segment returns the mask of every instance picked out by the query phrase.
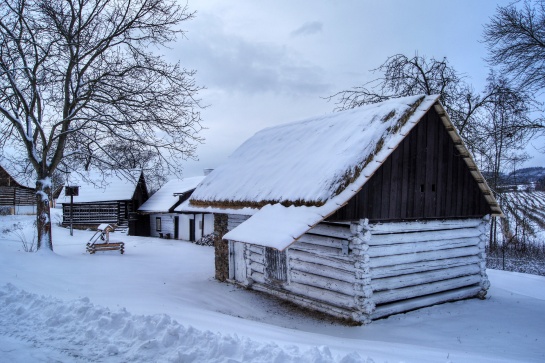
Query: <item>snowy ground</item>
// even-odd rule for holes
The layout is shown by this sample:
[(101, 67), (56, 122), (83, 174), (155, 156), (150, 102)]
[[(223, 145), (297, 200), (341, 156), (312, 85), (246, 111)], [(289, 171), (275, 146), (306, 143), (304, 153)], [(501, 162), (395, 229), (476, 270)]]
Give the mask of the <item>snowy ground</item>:
[(20, 238), (7, 231), (18, 221), (25, 227), (28, 241), (32, 228), (29, 217), (3, 216), (0, 220), (0, 362), (341, 362), (345, 363), (360, 362), (545, 362), (545, 277), (492, 270), (488, 271), (492, 286), (485, 301), (475, 299), (431, 307), (377, 321), (367, 326), (349, 327), (318, 315), (308, 314), (290, 305), (256, 293), (213, 280), (213, 249), (181, 241), (131, 237), (115, 232), (112, 237), (126, 242), (126, 255), (115, 252), (100, 252), (95, 255), (85, 254), (85, 244), (93, 232), (75, 230), (72, 238), (67, 229), (54, 227), (55, 254), (24, 253)]

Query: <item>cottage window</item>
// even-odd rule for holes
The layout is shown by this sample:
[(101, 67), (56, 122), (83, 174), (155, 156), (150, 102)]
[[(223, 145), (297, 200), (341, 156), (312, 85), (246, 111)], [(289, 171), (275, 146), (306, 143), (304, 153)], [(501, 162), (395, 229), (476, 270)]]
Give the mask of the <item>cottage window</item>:
[(161, 217), (156, 217), (156, 231), (160, 232), (161, 230)]
[(266, 266), (266, 275), (270, 282), (287, 282), (287, 260), (285, 251), (281, 251), (271, 248), (266, 248), (265, 252)]

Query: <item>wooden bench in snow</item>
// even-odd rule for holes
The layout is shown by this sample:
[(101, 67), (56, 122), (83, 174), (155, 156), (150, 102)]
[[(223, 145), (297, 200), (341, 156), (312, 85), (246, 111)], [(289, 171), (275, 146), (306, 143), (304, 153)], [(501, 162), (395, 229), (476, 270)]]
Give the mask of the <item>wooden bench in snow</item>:
[(109, 232), (113, 231), (115, 228), (108, 224), (100, 224), (97, 229), (97, 231), (91, 238), (87, 244), (86, 251), (93, 255), (96, 251), (100, 251), (119, 250), (122, 255), (124, 252), (124, 242), (110, 241), (109, 238)]

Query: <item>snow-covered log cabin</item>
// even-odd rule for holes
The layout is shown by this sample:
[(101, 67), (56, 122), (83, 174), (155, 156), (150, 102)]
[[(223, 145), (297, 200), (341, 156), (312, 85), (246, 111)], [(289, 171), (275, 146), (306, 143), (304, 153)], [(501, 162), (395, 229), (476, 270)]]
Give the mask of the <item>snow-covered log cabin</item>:
[(148, 227), (141, 230), (143, 236), (148, 236), (179, 239), (190, 241), (197, 241), (204, 236), (213, 232), (213, 215), (209, 213), (184, 213), (176, 212), (175, 209), (188, 199), (197, 186), (204, 178), (204, 176), (199, 176), (180, 179), (174, 179), (165, 184), (156, 192), (138, 209), (138, 213), (142, 216), (141, 223)]
[(423, 95), (390, 100), (380, 103), (262, 130), (242, 144), (224, 164), (213, 171), (193, 193), (187, 210), (215, 212), (216, 279), (232, 282), (288, 300), (308, 308), (360, 323), (367, 323), (378, 318), (444, 302), (476, 297), (483, 298), (489, 286), (485, 268), (485, 244), (488, 215), (501, 215), (501, 211), (488, 186), (437, 97)]
[(71, 208), (71, 198), (62, 190), (56, 204), (62, 204), (63, 214), (62, 224), (66, 227), (70, 225), (72, 215), (74, 228), (93, 228), (105, 223), (128, 229), (129, 234), (135, 235), (139, 226), (135, 217), (138, 209), (149, 197), (144, 175), (141, 170), (128, 169), (124, 170), (111, 170), (84, 172), (80, 174), (73, 172), (68, 179), (65, 186), (79, 186), (79, 194), (73, 197), (73, 204)]
[(3, 214), (36, 214), (36, 194), (35, 187), (32, 186), (32, 181), (26, 179), (32, 179), (21, 177), (21, 172), (13, 169), (9, 163), (3, 163), (0, 166), (0, 212)]

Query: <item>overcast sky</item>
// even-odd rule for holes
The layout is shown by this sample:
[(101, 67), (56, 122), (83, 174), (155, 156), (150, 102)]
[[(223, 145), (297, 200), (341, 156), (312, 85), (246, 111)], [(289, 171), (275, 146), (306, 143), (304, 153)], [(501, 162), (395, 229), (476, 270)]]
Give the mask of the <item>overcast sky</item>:
[[(476, 90), (482, 90), (488, 71), (484, 58), (486, 54), (485, 45), (481, 43), (483, 26), (494, 13), (497, 4), (504, 5), (510, 1), (440, 0), (380, 0), (341, 1), (311, 0), (266, 0), (260, 1), (188, 0), (189, 9), (197, 12), (194, 19), (183, 24), (187, 36), (173, 45), (168, 57), (180, 61), (182, 66), (197, 70), (197, 83), (207, 88), (200, 93), (202, 103), (210, 106), (202, 111), (205, 143), (198, 148), (199, 161), (185, 163), (185, 176), (202, 175), (203, 168), (216, 168), (244, 141), (262, 128), (332, 112), (336, 104), (323, 99), (339, 91), (362, 84), (378, 76), (369, 71), (384, 63), (388, 56), (400, 53), (410, 57), (417, 53), (422, 56), (439, 58), (446, 57), (455, 69), (464, 74)], [(543, 165), (541, 157), (525, 166)]]

